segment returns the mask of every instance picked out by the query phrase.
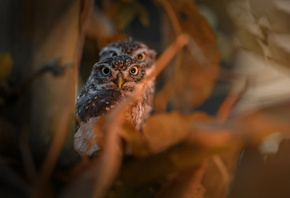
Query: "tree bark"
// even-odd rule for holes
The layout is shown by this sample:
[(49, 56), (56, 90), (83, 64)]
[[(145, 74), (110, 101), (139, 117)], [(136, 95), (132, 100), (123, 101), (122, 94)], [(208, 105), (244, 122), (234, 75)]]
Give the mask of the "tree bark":
[(76, 0), (46, 0), (42, 1), (34, 0), (31, 8), (34, 13), (33, 24), (34, 31), (33, 44), (33, 69), (36, 70), (46, 63), (54, 59), (59, 59), (60, 67), (69, 64), (72, 66), (64, 70), (64, 74), (60, 76), (55, 76), (48, 72), (34, 81), (32, 87), (31, 112), (31, 139), (32, 145), (39, 150), (40, 148), (47, 150), (48, 146), (52, 141), (56, 134), (69, 132), (66, 136), (66, 142), (65, 146), (72, 149), (72, 140), (74, 132), (74, 108), (76, 92), (77, 68), (77, 62), (75, 57), (77, 52), (78, 42), (79, 37), (80, 1)]

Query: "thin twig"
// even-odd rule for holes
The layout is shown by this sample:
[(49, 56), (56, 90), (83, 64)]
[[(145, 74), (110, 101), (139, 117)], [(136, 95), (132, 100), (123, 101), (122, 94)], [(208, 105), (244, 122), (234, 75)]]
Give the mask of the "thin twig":
[[(172, 72), (173, 76), (173, 80), (168, 81), (159, 93), (158, 92), (156, 97), (155, 104), (155, 110), (160, 112), (161, 111), (165, 111), (167, 102), (172, 96), (174, 92), (174, 85), (176, 81), (177, 75), (175, 75), (181, 67), (183, 58), (183, 51), (179, 51), (179, 52), (176, 58), (176, 64)], [(198, 62), (200, 66), (204, 66), (207, 70), (208, 69), (212, 68), (212, 66), (200, 48), (192, 37), (189, 37), (189, 41), (187, 45), (186, 46), (188, 49), (193, 58)], [(177, 15), (175, 11), (167, 0), (159, 0), (158, 1), (162, 6), (165, 10), (169, 18), (176, 36), (180, 35), (183, 31)]]
[(44, 74), (48, 72), (51, 72), (53, 75), (58, 76), (63, 75), (66, 69), (72, 67), (73, 65), (73, 63), (69, 63), (64, 65), (63, 66), (59, 65), (59, 59), (54, 59), (45, 64), (35, 71), (33, 72), (27, 77), (24, 80), (20, 85), (13, 90), (13, 93), (19, 95), (20, 95), (27, 86), (35, 80), (40, 77)]
[[(176, 14), (176, 13), (170, 4), (165, 0), (158, 0), (158, 1), (163, 7), (167, 13), (174, 30), (176, 36), (181, 35), (179, 34), (183, 33), (182, 28), (178, 19), (178, 17)], [(200, 65), (206, 66), (210, 66), (210, 64), (206, 57), (200, 48), (192, 37), (189, 37), (189, 42), (187, 45), (187, 47), (191, 54), (197, 61)], [(177, 70), (181, 64), (180, 65), (181, 60), (177, 60), (177, 66), (175, 70)], [(178, 55), (177, 59), (181, 59), (182, 55), (181, 56), (182, 52), (180, 51)]]
[(29, 132), (27, 129), (23, 129), (21, 133), (19, 139), (19, 145), (22, 158), (27, 177), (31, 183), (35, 182), (35, 178), (36, 180), (37, 173), (33, 159), (29, 145)]
[(170, 20), (176, 35), (177, 36), (181, 34), (182, 34), (182, 29), (180, 24), (178, 20), (178, 18), (175, 13), (175, 12), (171, 6), (168, 2), (169, 1), (163, 0), (158, 0), (158, 1), (163, 7), (167, 13), (169, 18), (170, 18)]
[[(160, 92), (157, 94), (155, 104), (155, 111), (165, 111), (167, 102), (171, 97), (173, 93), (173, 88), (175, 81), (176, 80), (169, 80), (171, 81), (167, 81), (167, 82)], [(168, 2), (164, 0), (158, 0), (158, 1), (162, 6), (166, 12), (171, 23), (176, 37), (182, 34), (182, 28), (179, 21), (177, 16), (174, 10)], [(176, 73), (181, 66), (183, 57), (183, 52), (181, 49), (176, 56), (175, 66), (171, 72), (173, 75), (175, 79), (176, 77)]]
[(202, 181), (206, 172), (208, 168), (208, 161), (209, 160), (205, 159), (200, 163), (200, 165), (197, 170), (194, 170), (194, 172), (193, 177), (192, 175), (189, 182), (188, 180), (189, 185), (185, 191), (184, 190), (182, 198), (186, 198), (194, 194), (196, 198), (197, 197), (203, 198), (205, 193), (205, 190), (203, 186), (202, 185)]
[(201, 49), (197, 44), (193, 38), (191, 37), (190, 36), (189, 43), (187, 46), (187, 47), (193, 58), (198, 62), (200, 66), (203, 66), (207, 68), (212, 68), (212, 66), (205, 55), (204, 54)]
[(86, 37), (88, 27), (92, 13), (94, 8), (95, 0), (86, 0), (81, 2), (84, 2), (84, 8), (80, 16), (81, 16), (80, 25), (80, 34), (76, 53), (75, 58), (76, 56), (76, 65), (80, 65), (81, 58), (82, 56), (83, 48), (85, 40), (85, 35)]
[(221, 156), (215, 155), (212, 158), (214, 163), (215, 163), (221, 174), (224, 184), (226, 192), (226, 194), (228, 193), (230, 182), (230, 175), (228, 170), (226, 166), (220, 157)]
[(69, 121), (69, 113), (65, 113), (66, 112), (70, 112), (69, 109), (65, 109), (65, 110), (60, 119), (61, 123), (58, 128), (55, 135), (47, 155), (43, 163), (38, 180), (37, 182), (38, 182), (36, 189), (36, 197), (40, 197), (42, 196), (40, 195), (44, 193), (43, 191), (45, 188), (53, 171), (59, 157), (64, 141), (66, 137), (68, 127), (67, 124)]
[(216, 117), (218, 122), (223, 123), (227, 120), (232, 111), (236, 105), (240, 100), (245, 92), (247, 88), (248, 81), (246, 80), (243, 81), (238, 83), (234, 86), (233, 87), (231, 91), (226, 98), (219, 109)]
[(28, 75), (22, 82), (14, 87), (7, 86), (3, 87), (6, 89), (3, 89), (4, 92), (2, 96), (4, 98), (8, 101), (9, 101), (11, 97), (19, 97), (24, 91), (26, 87), (34, 81), (42, 76), (47, 73), (50, 72), (54, 75), (57, 76), (63, 75), (66, 69), (67, 69), (73, 66), (72, 62), (64, 65), (60, 65), (59, 63), (59, 59), (54, 59), (50, 61), (41, 66), (37, 69)]

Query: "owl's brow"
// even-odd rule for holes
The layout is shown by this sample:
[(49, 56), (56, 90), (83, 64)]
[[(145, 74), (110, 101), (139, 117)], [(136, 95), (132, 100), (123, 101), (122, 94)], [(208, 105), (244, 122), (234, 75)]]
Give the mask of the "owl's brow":
[(144, 52), (148, 51), (148, 48), (140, 48), (137, 50), (133, 53), (132, 52), (132, 56), (134, 56)]
[(119, 64), (121, 63), (112, 63), (112, 68), (117, 71), (124, 71), (128, 68), (131, 67), (132, 64), (126, 65), (124, 65), (124, 63)]
[(100, 62), (96, 64), (95, 65), (96, 68), (105, 67), (103, 66), (107, 67), (111, 65), (105, 62)]
[(104, 47), (99, 53), (99, 56), (102, 56), (105, 51), (113, 51), (118, 54), (119, 54), (118, 51), (119, 49), (113, 46), (112, 47), (108, 46)]

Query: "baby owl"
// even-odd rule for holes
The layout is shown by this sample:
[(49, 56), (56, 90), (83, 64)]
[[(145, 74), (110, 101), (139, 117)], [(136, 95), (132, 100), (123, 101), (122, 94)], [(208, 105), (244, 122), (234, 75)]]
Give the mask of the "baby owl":
[[(101, 50), (100, 54), (100, 61), (95, 64), (89, 77), (85, 85), (79, 94), (76, 106), (76, 115), (80, 117), (81, 125), (88, 124), (95, 124), (100, 116), (104, 114), (114, 107), (123, 99), (134, 91), (138, 87), (146, 86), (146, 89), (143, 94), (132, 107), (129, 112), (125, 115), (127, 121), (128, 121), (138, 130), (142, 129), (143, 121), (149, 116), (152, 109), (154, 90), (154, 81), (144, 84), (142, 81), (146, 75), (150, 74), (154, 69), (155, 58), (156, 54), (155, 51), (150, 49), (144, 43), (129, 40), (129, 41), (116, 42), (110, 44)], [(99, 149), (98, 145), (94, 142), (95, 136), (88, 128), (79, 126), (75, 135), (75, 148), (78, 153), (82, 155), (90, 155)], [(87, 146), (90, 142), (91, 146)]]

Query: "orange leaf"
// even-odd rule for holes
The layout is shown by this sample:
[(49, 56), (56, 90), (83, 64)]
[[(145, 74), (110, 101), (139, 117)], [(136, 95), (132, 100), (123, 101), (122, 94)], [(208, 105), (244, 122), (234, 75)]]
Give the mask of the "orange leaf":
[(198, 121), (201, 122), (211, 119), (209, 118), (211, 117), (204, 113), (195, 113), (191, 115), (182, 115), (177, 112), (170, 113), (165, 113), (157, 114), (152, 116), (146, 121), (144, 129), (144, 138), (148, 145), (150, 152), (157, 153), (162, 151), (173, 145), (174, 145), (184, 140), (188, 137), (190, 132), (194, 131), (194, 122)]

